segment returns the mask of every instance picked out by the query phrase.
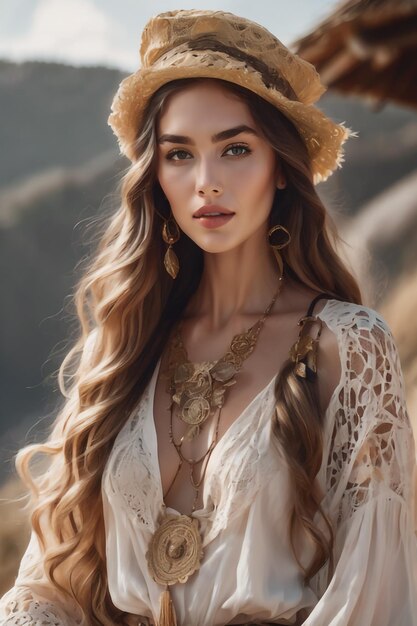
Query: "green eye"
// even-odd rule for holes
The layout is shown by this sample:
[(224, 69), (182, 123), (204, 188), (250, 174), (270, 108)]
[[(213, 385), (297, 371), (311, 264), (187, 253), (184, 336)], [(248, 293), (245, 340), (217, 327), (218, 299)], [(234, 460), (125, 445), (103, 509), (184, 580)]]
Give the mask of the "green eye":
[(189, 153), (184, 150), (174, 150), (172, 151), (166, 155), (166, 159), (169, 160), (185, 160), (181, 158), (175, 159), (173, 158), (174, 156), (183, 154), (188, 155)]
[(228, 152), (231, 150), (244, 150), (245, 152), (237, 154), (236, 153), (231, 156), (242, 156), (245, 154), (249, 154), (251, 151), (248, 147), (243, 145), (237, 144), (236, 144), (227, 148), (226, 152)]

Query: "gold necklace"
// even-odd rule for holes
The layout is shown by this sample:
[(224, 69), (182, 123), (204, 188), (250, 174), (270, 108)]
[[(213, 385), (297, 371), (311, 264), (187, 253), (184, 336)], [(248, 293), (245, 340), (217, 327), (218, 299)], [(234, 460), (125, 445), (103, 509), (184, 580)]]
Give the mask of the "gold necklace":
[[(217, 442), (221, 410), (224, 403), (226, 388), (236, 383), (234, 376), (240, 370), (245, 359), (253, 352), (260, 332), (281, 290), (282, 276), (279, 280), (279, 288), (260, 319), (245, 332), (235, 335), (226, 354), (218, 360), (199, 363), (191, 363), (181, 337), (179, 324), (170, 342), (166, 369), (163, 374), (168, 380), (167, 389), (171, 394), (170, 413), (170, 440), (179, 454), (180, 462), (173, 480), (169, 487), (165, 497), (172, 487), (184, 461), (190, 465), (190, 478), (195, 494), (191, 515), (165, 515), (151, 539), (146, 556), (151, 576), (157, 583), (167, 585), (161, 601), (161, 611), (160, 624), (175, 622), (175, 614), (167, 586), (177, 583), (185, 583), (194, 572), (199, 569), (203, 555), (202, 540), (198, 526), (198, 519), (192, 517), (198, 498), (200, 487), (204, 478), (210, 456)], [(188, 459), (182, 452), (181, 448), (184, 441), (196, 437), (212, 413), (218, 411), (214, 435), (207, 451), (198, 459)], [(174, 439), (172, 425), (174, 404), (178, 406), (178, 417), (190, 427), (178, 443)], [(205, 461), (199, 481), (194, 479), (194, 466)]]

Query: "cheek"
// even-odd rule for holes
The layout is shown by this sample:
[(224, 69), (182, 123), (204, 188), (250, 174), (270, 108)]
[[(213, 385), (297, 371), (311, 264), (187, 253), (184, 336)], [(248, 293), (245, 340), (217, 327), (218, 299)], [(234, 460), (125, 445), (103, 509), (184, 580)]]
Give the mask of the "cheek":
[(172, 175), (171, 177), (169, 173), (169, 171), (164, 167), (162, 166), (158, 168), (157, 176), (160, 184), (165, 193), (171, 189), (173, 185)]
[(184, 168), (166, 167), (162, 167), (157, 170), (158, 180), (162, 190), (171, 208), (171, 211), (178, 225), (186, 234), (192, 238), (192, 232), (190, 232), (189, 213), (188, 209), (190, 202), (190, 187), (187, 181), (187, 176), (184, 175)]
[(254, 202), (263, 210), (264, 206), (269, 210), (275, 193), (276, 183), (274, 173), (269, 164), (265, 163), (257, 167), (252, 169), (246, 173), (242, 173), (237, 183), (241, 185), (243, 194)]
[(239, 173), (239, 177), (242, 183), (245, 181), (255, 189), (264, 189), (269, 185), (274, 184), (275, 178), (275, 160), (270, 155), (261, 153), (256, 155), (256, 152), (254, 157), (246, 159), (242, 161)]
[(184, 175), (184, 171), (180, 173), (180, 168), (172, 167), (171, 168), (165, 167), (161, 167), (158, 172), (158, 179), (162, 189), (170, 203), (175, 205), (179, 201), (181, 201), (188, 187), (187, 180), (187, 176)]

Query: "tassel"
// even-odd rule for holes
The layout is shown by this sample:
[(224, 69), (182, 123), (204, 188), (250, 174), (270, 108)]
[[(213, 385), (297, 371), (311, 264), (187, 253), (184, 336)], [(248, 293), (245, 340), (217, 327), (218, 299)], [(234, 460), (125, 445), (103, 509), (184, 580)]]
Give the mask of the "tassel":
[(167, 587), (165, 591), (162, 593), (160, 601), (160, 614), (159, 619), (158, 626), (177, 626), (177, 621), (176, 617), (175, 610), (172, 600), (168, 587)]

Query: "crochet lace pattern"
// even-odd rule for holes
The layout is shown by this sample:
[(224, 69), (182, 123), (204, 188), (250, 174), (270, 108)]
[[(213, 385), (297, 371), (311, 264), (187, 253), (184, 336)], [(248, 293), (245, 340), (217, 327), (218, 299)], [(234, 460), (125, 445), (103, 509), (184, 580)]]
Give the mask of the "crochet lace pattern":
[(385, 321), (372, 309), (332, 301), (328, 306), (327, 317), (337, 311), (337, 320), (328, 320), (338, 336), (343, 368), (342, 379), (333, 397), (333, 416), (334, 422), (325, 455), (327, 459), (325, 473), (326, 499), (328, 503), (338, 501), (337, 523), (345, 522), (362, 505), (379, 495), (385, 495), (389, 498), (407, 499), (410, 495), (403, 480), (411, 472), (414, 449), (412, 430), (406, 407), (404, 384), (398, 352), (390, 329)]
[(1, 622), (6, 626), (64, 626), (62, 619), (57, 616), (56, 609), (53, 604), (46, 602), (41, 602), (33, 599), (28, 602), (26, 609), (17, 606), (16, 601), (11, 600), (6, 608), (11, 612), (5, 622)]

